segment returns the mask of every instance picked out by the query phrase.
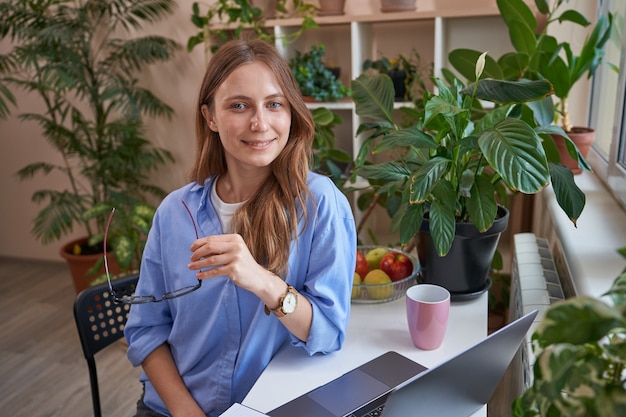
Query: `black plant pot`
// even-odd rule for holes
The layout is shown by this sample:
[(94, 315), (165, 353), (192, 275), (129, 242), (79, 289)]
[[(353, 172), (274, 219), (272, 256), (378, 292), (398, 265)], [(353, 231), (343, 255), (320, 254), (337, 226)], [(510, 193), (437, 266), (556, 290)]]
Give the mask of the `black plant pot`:
[(406, 76), (406, 72), (402, 70), (398, 70), (396, 71), (390, 71), (386, 74), (391, 78), (393, 84), (395, 93), (394, 97), (394, 101), (400, 102), (405, 100), (406, 91), (405, 80)]
[(505, 207), (499, 207), (497, 217), (492, 227), (487, 231), (481, 234), (472, 223), (457, 223), (455, 235), (451, 248), (447, 255), (442, 258), (438, 255), (431, 238), (428, 219), (426, 214), (419, 233), (418, 252), (422, 270), (422, 282), (434, 284), (442, 286), (450, 291), (452, 300), (457, 301), (474, 298), (482, 294), (489, 289), (491, 282), (489, 275), (491, 265), (501, 234), (508, 226), (509, 212)]

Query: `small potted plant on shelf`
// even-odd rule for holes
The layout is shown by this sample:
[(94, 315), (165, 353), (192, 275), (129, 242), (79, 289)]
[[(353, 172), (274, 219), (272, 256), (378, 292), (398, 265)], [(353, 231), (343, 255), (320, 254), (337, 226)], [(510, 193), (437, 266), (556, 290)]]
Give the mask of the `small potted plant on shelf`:
[(289, 65), (302, 93), (306, 100), (324, 102), (333, 102), (350, 95), (349, 89), (338, 79), (330, 68), (325, 65), (323, 58), (326, 52), (324, 44), (313, 44), (309, 52), (296, 51), (294, 57), (289, 60)]
[[(88, 261), (87, 267), (72, 269), (76, 292), (90, 285), (84, 272), (102, 263), (103, 233), (106, 216), (91, 217), (90, 210), (103, 206), (120, 208), (110, 235), (117, 236), (126, 233), (128, 224), (149, 221), (149, 215), (139, 220), (135, 208), (143, 207), (149, 197), (161, 198), (166, 192), (149, 183), (149, 174), (162, 164), (174, 160), (168, 150), (152, 145), (145, 137), (145, 117), (171, 117), (173, 110), (152, 93), (139, 85), (138, 76), (149, 63), (168, 61), (179, 47), (175, 41), (159, 36), (137, 36), (120, 38), (122, 28), (140, 28), (170, 14), (176, 4), (169, 0), (136, 4), (128, 9), (126, 1), (116, 0), (83, 3), (70, 0), (40, 3), (14, 0), (0, 3), (0, 13), (3, 17), (1, 34), (12, 42), (13, 49), (8, 53), (16, 67), (4, 75), (3, 82), (40, 98), (42, 110), (38, 112), (26, 112), (18, 115), (23, 122), (34, 122), (41, 126), (43, 137), (59, 155), (59, 162), (37, 161), (29, 163), (16, 173), (20, 180), (60, 173), (67, 181), (60, 186), (53, 182), (49, 188), (36, 191), (31, 199), (42, 207), (34, 220), (33, 235), (44, 244), (59, 240), (77, 228), (86, 234), (85, 238), (64, 245), (61, 252), (66, 259), (85, 258), (79, 255), (94, 253), (96, 261)], [(141, 240), (117, 240), (108, 246), (121, 254), (122, 248), (116, 245), (132, 245), (124, 249), (134, 252), (143, 249)], [(137, 265), (120, 258), (120, 266), (136, 269)]]
[[(476, 62), (475, 83), (467, 86), (457, 79), (450, 86), (436, 78), (437, 94), (425, 93), (423, 110), (414, 124), (403, 129), (395, 124), (393, 110), (393, 86), (388, 76), (363, 74), (352, 82), (352, 97), (356, 105), (356, 113), (365, 119), (357, 131), (364, 135), (353, 175), (369, 180), (369, 192), (385, 198), (394, 231), (399, 232), (401, 243), (406, 246), (421, 230), (419, 242), (424, 281), (442, 285), (450, 290), (453, 296), (476, 295), (488, 289), (488, 274), (499, 236), (506, 226), (508, 215), (506, 208), (507, 192), (538, 193), (551, 183), (561, 207), (574, 224), (584, 208), (585, 196), (575, 183), (571, 171), (548, 161), (539, 136), (544, 128), (535, 124), (532, 112), (526, 103), (552, 95), (552, 87), (547, 80), (516, 82), (481, 78), (485, 54)], [(384, 162), (369, 162), (368, 155), (383, 153), (389, 155)], [(480, 100), (498, 103), (493, 110), (480, 108)], [(486, 250), (484, 256), (477, 254), (482, 247)], [(465, 257), (460, 260), (450, 259), (456, 255)], [(444, 273), (440, 275), (436, 268), (444, 268)]]
[(412, 50), (409, 55), (400, 54), (396, 57), (390, 59), (384, 56), (376, 60), (368, 59), (363, 62), (362, 69), (364, 72), (373, 71), (386, 74), (391, 78), (394, 86), (396, 101), (409, 101), (420, 100), (427, 88), (425, 80), (431, 79), (433, 72), (432, 63), (428, 69), (422, 65), (420, 55), (416, 50)]
[[(554, 87), (554, 95), (557, 99), (555, 108), (551, 98), (542, 103), (549, 111), (546, 118), (537, 121), (546, 125), (553, 124), (560, 116), (560, 128), (554, 130), (546, 139), (552, 138), (554, 144), (559, 150), (552, 148), (548, 154), (551, 160), (557, 162), (561, 161), (576, 173), (590, 169), (585, 159), (591, 145), (595, 139), (594, 130), (586, 126), (573, 126), (568, 109), (568, 105), (573, 87), (584, 77), (591, 78), (604, 59), (604, 46), (610, 38), (613, 24), (613, 14), (599, 15), (596, 23), (586, 37), (577, 56), (570, 43), (558, 39), (549, 33), (549, 29), (555, 24), (567, 23), (583, 27), (590, 26), (590, 21), (577, 10), (564, 8), (564, 3), (568, 0), (540, 0), (534, 1), (543, 24), (538, 24), (537, 17), (524, 0), (497, 0), (497, 4), (504, 22), (508, 26), (510, 39), (515, 51), (506, 54), (496, 60), (488, 56), (485, 72), (487, 76), (504, 78), (512, 80), (546, 78)], [(470, 64), (480, 52), (474, 50), (461, 49), (450, 52), (450, 62), (464, 77), (471, 77), (472, 69)]]
[[(532, 347), (535, 358), (531, 384), (520, 397), (516, 398), (512, 405), (512, 416), (517, 417), (585, 416), (616, 417), (626, 415), (626, 268), (616, 279), (610, 289), (603, 296), (609, 299), (604, 300), (588, 296), (576, 296), (557, 303), (549, 307), (532, 337)], [(626, 258), (626, 247), (618, 251)]]
[(349, 178), (349, 171), (352, 167), (352, 158), (344, 151), (336, 147), (335, 139), (334, 128), (343, 122), (342, 118), (336, 113), (325, 107), (318, 107), (311, 110), (315, 126), (311, 167), (315, 171), (325, 175), (332, 179), (335, 184), (339, 189), (343, 189)]

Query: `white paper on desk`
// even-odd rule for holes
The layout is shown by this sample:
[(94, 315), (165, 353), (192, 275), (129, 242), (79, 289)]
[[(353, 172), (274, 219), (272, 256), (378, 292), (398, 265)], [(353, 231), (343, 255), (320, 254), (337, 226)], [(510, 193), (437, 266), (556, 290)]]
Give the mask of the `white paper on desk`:
[(220, 415), (220, 417), (252, 417), (267, 416), (267, 415), (245, 406), (239, 403), (234, 403), (230, 408)]

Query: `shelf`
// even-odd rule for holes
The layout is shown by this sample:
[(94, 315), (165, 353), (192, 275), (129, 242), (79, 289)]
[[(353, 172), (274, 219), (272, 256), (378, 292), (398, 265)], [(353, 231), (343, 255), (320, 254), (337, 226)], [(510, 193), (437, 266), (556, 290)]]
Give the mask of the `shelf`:
[[(380, 12), (380, 1), (346, 2), (345, 15), (315, 16), (318, 28), (304, 31), (295, 41), (284, 43), (281, 39), (299, 30), (303, 18), (274, 19), (266, 21), (266, 26), (273, 29), (276, 39), (276, 46), (285, 58), (291, 59), (296, 52), (310, 50), (312, 45), (323, 43), (326, 48), (326, 63), (341, 68), (340, 80), (347, 86), (362, 73), (362, 63), (367, 59), (378, 59), (382, 55), (391, 58), (400, 54), (409, 55), (414, 51), (419, 54), (422, 64), (433, 63), (434, 76), (441, 76), (441, 68), (450, 68), (447, 58), (449, 51), (459, 48), (468, 48), (489, 51), (492, 56), (500, 56), (504, 53), (513, 50), (508, 40), (508, 30), (501, 17), (495, 0), (417, 0), (417, 11), (384, 13)], [(363, 139), (356, 134), (361, 121), (355, 110), (355, 106), (351, 99), (336, 102), (320, 103), (306, 103), (310, 109), (325, 107), (338, 113), (344, 122), (335, 128), (336, 143), (339, 148), (356, 157)], [(381, 213), (378, 219), (373, 221), (375, 229), (383, 233), (389, 224), (384, 220), (385, 214)], [(394, 108), (413, 105), (410, 103), (395, 103)], [(526, 0), (530, 4), (534, 7), (534, 0)]]
[[(315, 16), (315, 21), (320, 25), (349, 23), (354, 22), (368, 23), (377, 22), (395, 22), (409, 20), (425, 20), (437, 18), (455, 18), (500, 15), (495, 0), (417, 0), (417, 10), (408, 12), (394, 12), (384, 13), (363, 4), (355, 5), (346, 4), (347, 13), (343, 15), (327, 16)], [(275, 19), (267, 20), (266, 25), (270, 27), (277, 26), (299, 26), (303, 18), (287, 18), (285, 19)], [(350, 13), (350, 6), (358, 9)]]
[(345, 99), (335, 102), (307, 102), (306, 104), (309, 109), (313, 109), (323, 107), (327, 108), (331, 110), (351, 110), (355, 107), (351, 99)]

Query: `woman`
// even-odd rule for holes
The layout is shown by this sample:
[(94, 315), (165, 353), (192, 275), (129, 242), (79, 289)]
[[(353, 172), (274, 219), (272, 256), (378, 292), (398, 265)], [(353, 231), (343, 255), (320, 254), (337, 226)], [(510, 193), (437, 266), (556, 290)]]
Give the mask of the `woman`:
[(158, 208), (145, 248), (136, 295), (154, 295), (160, 301), (132, 306), (125, 333), (129, 345), (128, 356), (134, 366), (143, 366), (144, 394), (138, 404), (137, 416), (218, 416), (234, 402), (241, 402), (271, 359), (285, 342), (305, 349), (310, 355), (340, 350), (349, 318), (351, 289), (356, 250), (356, 233), (352, 212), (346, 198), (327, 177), (310, 172), (308, 163), (315, 128), (287, 64), (274, 47), (263, 41), (231, 41), (217, 51), (207, 68), (198, 99), (196, 123), (197, 138), (196, 159), (190, 175), (192, 182), (168, 195)]

